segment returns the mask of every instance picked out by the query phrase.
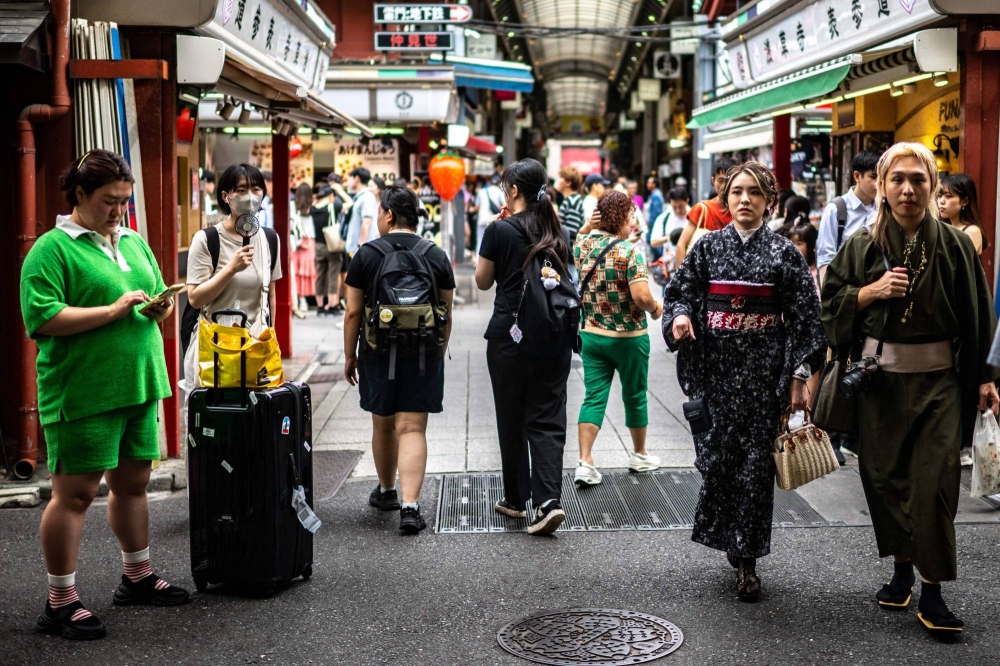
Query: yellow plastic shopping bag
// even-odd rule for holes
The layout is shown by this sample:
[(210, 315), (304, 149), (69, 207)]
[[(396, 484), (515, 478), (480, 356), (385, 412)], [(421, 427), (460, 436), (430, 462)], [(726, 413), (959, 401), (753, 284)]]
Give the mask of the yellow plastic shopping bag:
[(246, 388), (276, 387), (284, 383), (284, 377), (280, 350), (274, 329), (268, 327), (258, 338), (254, 338), (246, 328), (212, 323), (202, 319), (199, 325), (199, 376), (202, 387), (215, 387), (215, 354), (218, 354), (219, 388), (241, 387), (241, 352), (246, 352)]

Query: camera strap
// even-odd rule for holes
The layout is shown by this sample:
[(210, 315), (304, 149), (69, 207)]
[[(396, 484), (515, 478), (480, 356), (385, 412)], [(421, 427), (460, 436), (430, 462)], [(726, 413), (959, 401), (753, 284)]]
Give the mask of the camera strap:
[[(885, 335), (885, 331), (888, 321), (891, 304), (891, 299), (885, 301), (883, 320), (876, 351), (875, 359), (880, 359), (882, 355)], [(887, 255), (883, 251), (879, 250), (887, 272), (892, 272), (892, 266)]]

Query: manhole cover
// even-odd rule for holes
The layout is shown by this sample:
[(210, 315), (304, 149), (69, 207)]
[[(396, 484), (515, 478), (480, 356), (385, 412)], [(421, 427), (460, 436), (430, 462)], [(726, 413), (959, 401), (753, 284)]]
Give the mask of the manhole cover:
[(533, 662), (563, 666), (618, 666), (648, 662), (666, 656), (679, 648), (683, 640), (683, 634), (677, 626), (663, 619), (647, 614), (622, 610), (585, 608), (541, 613), (517, 620), (503, 627), (498, 634), (497, 640), (502, 648), (514, 655)]

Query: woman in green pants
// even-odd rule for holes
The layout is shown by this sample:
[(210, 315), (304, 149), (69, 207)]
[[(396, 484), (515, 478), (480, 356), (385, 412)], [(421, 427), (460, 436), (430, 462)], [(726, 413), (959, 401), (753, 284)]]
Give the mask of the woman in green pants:
[(38, 411), (47, 446), (53, 494), (41, 519), (41, 542), (48, 573), (48, 601), (35, 630), (72, 639), (103, 638), (105, 625), (81, 604), (75, 582), (75, 567), (86, 514), (103, 476), (109, 486), (108, 519), (122, 552), (124, 574), (113, 598), (113, 604), (169, 606), (188, 602), (188, 593), (153, 574), (149, 552), (149, 511), (146, 493), (152, 460), (159, 460), (157, 401), (171, 395), (159, 325), (173, 310), (172, 299), (149, 301), (166, 290), (153, 253), (142, 237), (124, 225), (132, 192), (133, 174), (121, 155), (95, 149), (81, 157), (63, 176), (61, 185), (73, 213), (57, 218), (55, 228), (40, 236), (28, 254), (21, 271), (20, 296), (23, 318), (28, 335), (37, 342)]
[(574, 254), (581, 279), (581, 298), (583, 306), (582, 352), (586, 396), (580, 412), (578, 426), (580, 457), (574, 480), (579, 485), (597, 485), (602, 478), (593, 461), (592, 449), (603, 422), (612, 382), (616, 369), (621, 380), (626, 419), (634, 450), (628, 461), (629, 469), (636, 472), (651, 471), (659, 468), (659, 459), (646, 453), (648, 363), (650, 351), (646, 312), (658, 319), (662, 314), (662, 305), (653, 298), (648, 285), (646, 260), (639, 246), (628, 238), (636, 206), (627, 194), (611, 190), (598, 201), (592, 232), (577, 239)]

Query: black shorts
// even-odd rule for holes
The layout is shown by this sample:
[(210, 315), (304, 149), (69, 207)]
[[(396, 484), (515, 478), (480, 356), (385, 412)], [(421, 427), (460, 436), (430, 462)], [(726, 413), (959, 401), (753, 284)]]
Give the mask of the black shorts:
[(360, 356), (358, 362), (360, 405), (363, 410), (379, 416), (391, 416), (399, 412), (432, 413), (441, 413), (443, 409), (444, 377), (444, 360), (442, 356), (429, 355), (425, 360), (425, 377), (419, 377), (419, 358), (397, 358), (395, 379), (391, 382), (387, 379), (389, 372), (389, 354), (367, 354)]

